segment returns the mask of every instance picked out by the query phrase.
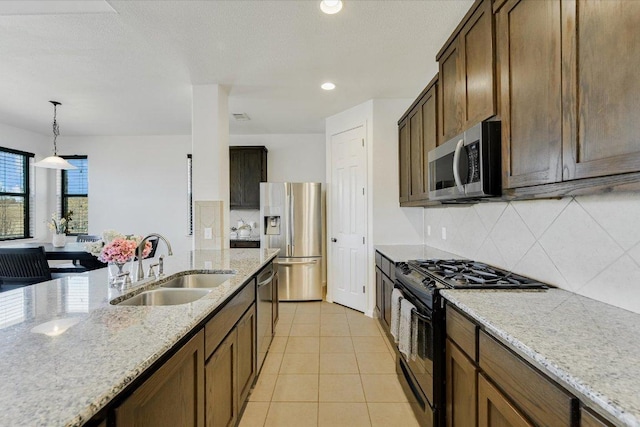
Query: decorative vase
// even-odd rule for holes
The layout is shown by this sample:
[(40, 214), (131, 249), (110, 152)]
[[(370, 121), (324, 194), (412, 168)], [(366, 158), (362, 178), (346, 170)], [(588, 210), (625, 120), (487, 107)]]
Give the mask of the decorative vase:
[[(109, 283), (112, 285), (118, 284), (124, 281), (124, 276), (121, 275), (128, 272), (133, 275), (131, 259), (124, 263), (110, 262), (108, 263)], [(132, 279), (134, 278), (130, 276)]]
[(52, 243), (53, 247), (64, 247), (66, 243), (66, 234), (60, 234), (54, 233), (52, 237)]

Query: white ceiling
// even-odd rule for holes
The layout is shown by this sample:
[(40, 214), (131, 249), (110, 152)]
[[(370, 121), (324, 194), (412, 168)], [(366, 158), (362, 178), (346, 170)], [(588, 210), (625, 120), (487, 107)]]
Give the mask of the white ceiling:
[[(345, 0), (343, 10), (335, 15), (321, 14), (317, 0), (259, 1), (108, 1), (115, 13), (21, 14), (0, 15), (0, 122), (45, 134), (51, 133), (52, 107), (47, 101), (57, 100), (63, 103), (58, 112), (61, 135), (96, 135), (191, 134), (191, 84), (226, 84), (230, 91), (230, 113), (244, 112), (252, 119), (248, 122), (230, 122), (231, 134), (268, 133), (324, 133), (324, 118), (373, 98), (414, 98), (436, 73), (435, 55), (471, 5), (472, 0), (416, 1), (393, 0), (381, 1)], [(332, 93), (321, 90), (319, 85), (328, 79), (338, 86)]]

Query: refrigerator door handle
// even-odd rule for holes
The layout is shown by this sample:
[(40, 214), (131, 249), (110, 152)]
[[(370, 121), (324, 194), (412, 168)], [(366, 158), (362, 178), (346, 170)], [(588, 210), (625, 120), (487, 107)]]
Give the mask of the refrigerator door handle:
[(291, 262), (287, 261), (274, 260), (274, 263), (280, 265), (286, 266), (293, 265), (304, 265), (317, 264), (318, 260), (306, 261)]
[(295, 228), (294, 221), (294, 217), (295, 209), (294, 211), (295, 202), (295, 198), (292, 190), (290, 194), (289, 207), (290, 212), (289, 225), (290, 231), (289, 238), (290, 248), (290, 252), (289, 256), (294, 256), (295, 247), (292, 242), (295, 242), (295, 237), (294, 232)]

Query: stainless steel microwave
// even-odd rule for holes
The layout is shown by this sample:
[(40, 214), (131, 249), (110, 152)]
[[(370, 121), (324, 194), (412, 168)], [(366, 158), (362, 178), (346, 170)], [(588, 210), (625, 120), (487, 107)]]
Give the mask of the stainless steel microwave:
[(470, 201), (474, 199), (501, 195), (501, 148), (500, 125), (499, 121), (479, 123), (461, 134), (432, 150), (428, 154), (428, 171), (429, 199), (444, 201)]

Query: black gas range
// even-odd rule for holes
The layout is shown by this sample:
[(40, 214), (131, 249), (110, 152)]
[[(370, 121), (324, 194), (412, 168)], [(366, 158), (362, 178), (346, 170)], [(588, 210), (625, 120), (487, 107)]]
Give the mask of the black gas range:
[(409, 396), (417, 416), (423, 425), (432, 426), (445, 426), (445, 341), (446, 337), (445, 316), (439, 291), (445, 289), (545, 289), (549, 286), (535, 280), (476, 261), (461, 259), (426, 259), (397, 264), (394, 287), (399, 289), (404, 298), (415, 306), (412, 323), (416, 329), (414, 342), (416, 347), (410, 357), (399, 353), (397, 369), (398, 375), (406, 380), (405, 391)]

